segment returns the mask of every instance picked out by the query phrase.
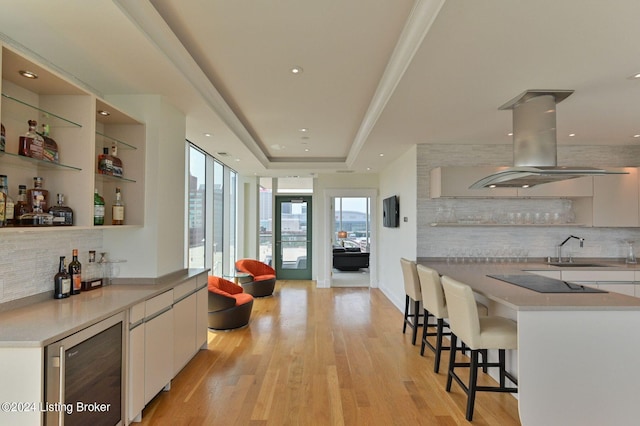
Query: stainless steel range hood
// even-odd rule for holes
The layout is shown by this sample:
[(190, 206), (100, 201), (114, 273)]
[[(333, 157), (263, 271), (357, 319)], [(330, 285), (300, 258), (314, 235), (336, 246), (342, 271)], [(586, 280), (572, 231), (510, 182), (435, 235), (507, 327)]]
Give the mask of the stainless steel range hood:
[(591, 167), (563, 167), (557, 166), (556, 117), (556, 105), (574, 92), (571, 90), (528, 90), (500, 107), (500, 110), (513, 109), (513, 147), (514, 167), (490, 175), (474, 183), (468, 188), (475, 189), (501, 187), (531, 187), (536, 185), (592, 175), (619, 174), (625, 174), (625, 172), (612, 171)]

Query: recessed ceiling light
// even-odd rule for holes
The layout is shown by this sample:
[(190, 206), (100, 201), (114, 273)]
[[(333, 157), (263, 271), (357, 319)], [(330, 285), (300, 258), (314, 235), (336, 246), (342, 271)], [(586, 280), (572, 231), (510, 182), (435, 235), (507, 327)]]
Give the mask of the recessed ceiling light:
[(575, 137), (577, 135), (575, 133), (571, 133), (567, 136), (571, 137)]
[(634, 74), (628, 77), (628, 79), (640, 79), (640, 73), (635, 73), (637, 74)]
[(366, 170), (369, 171), (371, 170), (371, 167), (367, 167)]
[(26, 70), (21, 70), (20, 69), (19, 74), (26, 78), (33, 79), (37, 79), (38, 77), (38, 75), (34, 72)]
[(531, 186), (527, 184), (525, 184), (521, 186), (523, 187), (521, 188), (528, 188)]
[(307, 128), (306, 128), (300, 128), (299, 131), (304, 133), (309, 131), (308, 130)]
[(640, 134), (636, 134), (632, 137), (636, 138), (640, 138)]
[(105, 116), (109, 116), (110, 114), (110, 112), (105, 110), (99, 110), (96, 112), (100, 115)]
[(513, 136), (513, 132), (510, 132), (506, 134), (509, 136)]
[(240, 162), (242, 160), (238, 158), (235, 159), (236, 162)]
[(210, 137), (213, 135), (210, 133), (204, 133), (203, 135), (206, 137)]
[(380, 153), (379, 156), (382, 157), (384, 156), (384, 153)]
[(496, 185), (494, 184), (490, 185), (489, 184), (489, 188), (496, 188)]
[(294, 67), (292, 67), (290, 71), (291, 71), (292, 74), (301, 74), (303, 71), (302, 67), (296, 66)]
[(308, 152), (311, 150), (309, 148), (304, 148), (306, 149), (303, 151)]

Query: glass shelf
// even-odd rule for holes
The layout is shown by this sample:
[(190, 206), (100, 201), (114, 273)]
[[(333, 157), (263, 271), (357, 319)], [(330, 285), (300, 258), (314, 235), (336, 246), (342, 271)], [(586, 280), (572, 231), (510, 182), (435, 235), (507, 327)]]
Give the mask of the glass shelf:
[[(38, 115), (37, 120), (38, 124), (48, 124), (53, 127), (70, 127), (81, 128), (82, 125), (40, 108), (29, 104), (2, 92), (2, 98), (12, 101), (12, 104), (18, 108), (3, 108), (3, 114), (8, 112), (16, 114), (16, 118), (21, 120), (33, 114), (33, 111), (37, 111)], [(25, 122), (25, 130), (26, 128), (26, 120)]]
[(18, 161), (22, 161), (26, 163), (34, 164), (40, 167), (53, 169), (66, 170), (81, 171), (82, 169), (77, 167), (60, 163), (55, 163), (50, 161), (37, 159), (20, 155), (7, 152), (0, 152), (0, 157), (3, 157), (8, 160), (13, 160), (15, 164), (19, 164)]
[(105, 139), (107, 139), (108, 144), (105, 145), (105, 141), (102, 141), (102, 143), (100, 143), (99, 138), (96, 138), (96, 143), (103, 146), (110, 146), (115, 142), (119, 148), (125, 148), (134, 150), (138, 149), (136, 147), (120, 140), (106, 135), (100, 132), (96, 132), (96, 136), (97, 135)]
[(115, 181), (122, 182), (133, 183), (137, 182), (135, 180), (123, 177), (114, 176), (97, 173), (95, 174), (97, 180), (110, 181)]

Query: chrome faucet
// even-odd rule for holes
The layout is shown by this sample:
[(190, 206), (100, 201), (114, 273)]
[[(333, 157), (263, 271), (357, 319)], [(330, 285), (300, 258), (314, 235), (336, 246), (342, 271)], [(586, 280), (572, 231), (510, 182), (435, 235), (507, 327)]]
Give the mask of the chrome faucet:
[(584, 238), (579, 237), (572, 235), (568, 237), (561, 243), (556, 247), (557, 255), (557, 260), (558, 264), (563, 262), (562, 255), (562, 248), (566, 242), (567, 243), (570, 239), (575, 239), (579, 240), (581, 249), (584, 245)]

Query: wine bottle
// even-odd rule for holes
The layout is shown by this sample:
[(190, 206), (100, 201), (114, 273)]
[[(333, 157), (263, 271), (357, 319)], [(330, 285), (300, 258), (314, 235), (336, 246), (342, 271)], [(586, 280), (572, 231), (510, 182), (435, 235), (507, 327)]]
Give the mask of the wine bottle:
[(30, 207), (27, 201), (27, 194), (26, 185), (18, 185), (18, 196), (16, 199), (14, 206), (14, 226), (19, 226), (24, 224), (21, 221), (23, 215), (30, 213)]
[(69, 275), (66, 270), (65, 263), (65, 256), (60, 256), (60, 259), (58, 273), (54, 277), (54, 298), (59, 299), (65, 298), (69, 297), (71, 288), (71, 279)]
[(0, 227), (4, 227), (6, 224), (6, 203), (8, 196), (4, 189), (3, 182), (7, 181), (7, 175), (0, 175)]
[(4, 186), (0, 182), (0, 191), (4, 191), (6, 196), (5, 215), (5, 226), (13, 226), (15, 221), (14, 220), (14, 210), (15, 204), (13, 198), (9, 194), (9, 188), (8, 183), (5, 179)]
[(121, 193), (120, 188), (116, 187), (116, 199), (112, 207), (112, 225), (124, 225), (124, 205), (121, 198)]
[(94, 225), (100, 226), (104, 225), (105, 209), (105, 203), (103, 197), (99, 195), (98, 191), (99, 190), (95, 189), (94, 194)]
[(73, 295), (80, 294), (82, 286), (81, 264), (78, 259), (78, 249), (73, 249), (72, 254), (72, 260), (69, 264), (69, 268), (68, 269), (72, 284), (71, 289), (71, 294)]
[(5, 128), (3, 124), (1, 122), (0, 125), (0, 152), (4, 152), (5, 150), (6, 141), (5, 134)]

